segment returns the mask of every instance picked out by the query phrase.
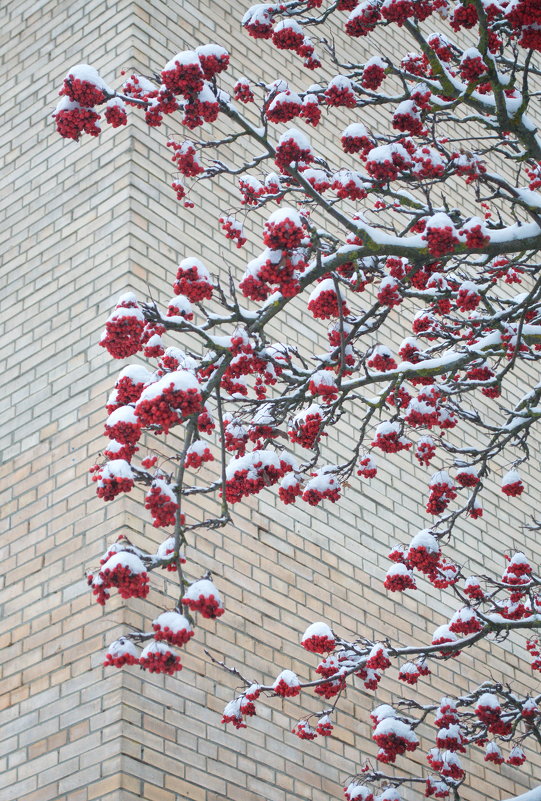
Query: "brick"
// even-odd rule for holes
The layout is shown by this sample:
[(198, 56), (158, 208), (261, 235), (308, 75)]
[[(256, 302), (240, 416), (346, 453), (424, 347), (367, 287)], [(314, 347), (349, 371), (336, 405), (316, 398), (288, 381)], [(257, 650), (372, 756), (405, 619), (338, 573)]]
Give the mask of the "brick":
[[(218, 624), (206, 620), (183, 656), (184, 670), (175, 678), (102, 668), (104, 647), (128, 626), (147, 628), (158, 610), (176, 604), (176, 588), (170, 576), (156, 576), (148, 602), (111, 602), (104, 611), (90, 600), (84, 571), (96, 567), (105, 544), (125, 529), (138, 545), (162, 540), (141, 509), (141, 491), (107, 505), (97, 500), (87, 472), (103, 448), (104, 404), (123, 362), (113, 362), (96, 342), (114, 300), (126, 288), (167, 301), (176, 264), (185, 254), (198, 254), (216, 271), (226, 263), (238, 277), (246, 261), (215, 234), (215, 216), (238, 202), (225, 185), (201, 190), (203, 214), (181, 210), (167, 187), (170, 166), (163, 142), (133, 114), (126, 130), (104, 131), (100, 141), (61, 142), (43, 120), (43, 107), (55, 102), (60, 79), (75, 62), (93, 61), (115, 87), (122, 67), (149, 74), (181, 47), (221, 38), (232, 51), (237, 70), (260, 76), (291, 72), (293, 86), (306, 86), (306, 78), (286, 55), (239, 33), (239, 4), (194, 0), (177, 4), (154, 0), (149, 4), (85, 2), (33, 4), (10, 1), (3, 22), (10, 46), (3, 51), (3, 98), (14, 112), (6, 117), (2, 140), (5, 169), (0, 180), (8, 204), (1, 207), (7, 269), (1, 297), (0, 330), (8, 335), (0, 359), (6, 391), (0, 400), (2, 519), (0, 592), (2, 596), (0, 752), (13, 801), (129, 801), (136, 799), (211, 801), (325, 801), (341, 795), (340, 783), (359, 769), (359, 754), (375, 754), (365, 719), (373, 700), (354, 692), (341, 701), (335, 734), (326, 748), (298, 741), (289, 731), (300, 713), (298, 705), (263, 701), (247, 733), (220, 727), (221, 709), (232, 696), (237, 681), (208, 662), (201, 649), (205, 646), (257, 680), (270, 681), (283, 666), (311, 677), (314, 661), (299, 648), (299, 636), (310, 621), (325, 619), (348, 637), (390, 635), (393, 642), (419, 641), (454, 610), (449, 597), (422, 585), (415, 598), (391, 599), (381, 589), (390, 546), (426, 524), (417, 500), (427, 476), (404, 457), (381, 464), (378, 479), (360, 490), (354, 482), (340, 505), (314, 509), (277, 506), (271, 490), (235, 508), (235, 524), (218, 531), (199, 530), (189, 557), (194, 576), (211, 568), (226, 598), (227, 613)], [(459, 693), (487, 671), (536, 692), (518, 638), (511, 637), (502, 647), (481, 646), (455, 665), (438, 664), (431, 684), (419, 689), (419, 697), (431, 701), (455, 687)], [(507, 506), (492, 492), (482, 528), (497, 535), (498, 552), (468, 521), (453, 535), (457, 558), (475, 573), (498, 563), (499, 553), (515, 547), (518, 527), (538, 512), (534, 497)], [(497, 779), (476, 756), (470, 788), (460, 788), (466, 801), (507, 797), (528, 789), (541, 766), (534, 754), (523, 774), (505, 767)], [(307, 353), (324, 351), (324, 331), (303, 313), (303, 298), (287, 336)], [(387, 27), (380, 52), (392, 56), (404, 45), (403, 34)], [(192, 506), (195, 520), (214, 508), (210, 498), (198, 495)], [(334, 433), (328, 439), (330, 461), (340, 462), (345, 452)], [(323, 125), (309, 134), (320, 153), (329, 146)], [(398, 344), (403, 334), (403, 318), (390, 321), (391, 332)], [(350, 413), (340, 424), (341, 436), (359, 426)], [(366, 110), (368, 124), (380, 128), (379, 112)], [(539, 469), (532, 465), (530, 486), (539, 486)], [(355, 59), (365, 58), (364, 42), (355, 43)], [(316, 699), (308, 697), (306, 713), (321, 709)], [(270, 333), (282, 340), (284, 326), (278, 321)], [(532, 536), (527, 544), (539, 558), (541, 546)], [(380, 697), (393, 701), (386, 686)]]

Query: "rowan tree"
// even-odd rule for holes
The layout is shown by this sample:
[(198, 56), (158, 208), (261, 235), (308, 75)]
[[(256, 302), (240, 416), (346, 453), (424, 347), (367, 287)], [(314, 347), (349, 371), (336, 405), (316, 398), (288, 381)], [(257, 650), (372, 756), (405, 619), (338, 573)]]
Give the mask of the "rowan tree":
[[(110, 89), (91, 65), (76, 65), (65, 77), (54, 118), (59, 135), (73, 140), (127, 123), (127, 112), (143, 114), (148, 125), (165, 129), (175, 172), (171, 187), (184, 207), (198, 204), (198, 183), (229, 179), (237, 202), (218, 218), (222, 233), (239, 249), (247, 245), (243, 225), (250, 220), (261, 251), (249, 259), (240, 281), (211, 269), (187, 252), (172, 275), (172, 299), (160, 305), (124, 293), (107, 319), (100, 343), (114, 359), (144, 355), (149, 363), (123, 366), (107, 403), (103, 459), (91, 469), (98, 496), (107, 502), (141, 484), (154, 525), (167, 532), (155, 554), (121, 537), (109, 547), (87, 582), (102, 605), (115, 589), (124, 598), (147, 596), (152, 572), (163, 568), (179, 578), (177, 607), (158, 611), (148, 631), (125, 634), (108, 648), (105, 664), (171, 674), (182, 668), (179, 652), (193, 638), (196, 617), (219, 618), (225, 609), (211, 575), (193, 576), (183, 552), (201, 527), (218, 528), (232, 521), (235, 505), (260, 492), (275, 492), (277, 504), (335, 504), (354, 482), (377, 481), (378, 462), (403, 451), (426, 470), (426, 527), (392, 549), (384, 585), (391, 594), (415, 590), (419, 575), (455, 598), (456, 612), (420, 645), (397, 646), (381, 631), (379, 640), (349, 639), (316, 620), (301, 637), (301, 646), (320, 659), (311, 678), (277, 668), (275, 682), (265, 685), (244, 677), (242, 667), (221, 663), (243, 686), (226, 706), (222, 721), (244, 729), (264, 698), (315, 693), (322, 699), (319, 713), (302, 717), (292, 731), (304, 740), (331, 736), (339, 700), (350, 685), (373, 693), (384, 674), (397, 667), (404, 698), (393, 706), (378, 704), (371, 714), (378, 764), (363, 763), (344, 788), (347, 801), (398, 801), (402, 785), (411, 783), (422, 795), (458, 799), (466, 776), (459, 755), (481, 746), (486, 762), (522, 766), (529, 749), (541, 745), (541, 695), (522, 695), (497, 678), (427, 706), (407, 692), (440, 661), (451, 660), (483, 639), (498, 642), (511, 631), (524, 631), (533, 671), (541, 671), (541, 574), (522, 550), (506, 554), (499, 572), (476, 577), (448, 553), (461, 520), (483, 517), (483, 491), (498, 481), (511, 507), (527, 488), (520, 474), (541, 412), (541, 261), (541, 142), (533, 115), (541, 93), (541, 4), (532, 0), (287, 0), (248, 8), (243, 20), (244, 31), (262, 46), (287, 51), (306, 71), (303, 87), (275, 74), (262, 81), (236, 74), (228, 52), (218, 41), (176, 54), (151, 76), (130, 75), (118, 90)], [(302, 353), (286, 341), (274, 342), (268, 331), (293, 308), (319, 321), (328, 343), (322, 353)], [(329, 463), (326, 437), (340, 421), (353, 421), (339, 463)], [(376, 54), (387, 26), (400, 28), (405, 48), (392, 59)], [(419, 734), (432, 742), (423, 771), (417, 763), (401, 773), (400, 764), (420, 745)], [(215, 500), (216, 515), (202, 520), (193, 513), (192, 500), (203, 493)], [(330, 121), (327, 153), (311, 145), (310, 129)], [(194, 471), (216, 460), (218, 478), (208, 484), (194, 477)], [(165, 457), (162, 443), (173, 428), (183, 445)], [(375, 54), (366, 60), (354, 59), (361, 39)], [(398, 319), (407, 336), (395, 345), (391, 327)], [(324, 65), (336, 76), (314, 83)], [(363, 120), (376, 109), (378, 126)], [(530, 796), (541, 800), (541, 785)]]

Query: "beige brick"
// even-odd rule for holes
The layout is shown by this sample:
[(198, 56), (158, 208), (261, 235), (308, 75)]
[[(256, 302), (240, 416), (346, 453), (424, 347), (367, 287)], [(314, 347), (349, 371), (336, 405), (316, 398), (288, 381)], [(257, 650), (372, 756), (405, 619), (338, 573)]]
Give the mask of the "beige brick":
[[(104, 402), (124, 361), (114, 363), (96, 342), (115, 298), (127, 287), (167, 301), (176, 264), (185, 255), (196, 252), (216, 270), (227, 263), (238, 276), (246, 261), (216, 236), (215, 216), (236, 203), (225, 183), (200, 191), (204, 215), (179, 208), (169, 189), (170, 165), (161, 132), (150, 131), (133, 113), (128, 128), (76, 143), (59, 140), (47, 116), (63, 76), (73, 63), (92, 61), (115, 86), (122, 68), (150, 73), (181, 48), (221, 38), (234, 54), (235, 71), (266, 76), (291, 72), (293, 87), (307, 86), (291, 56), (240, 34), (238, 20), (243, 4), (193, 0), (183, 3), (82, 0), (34, 3), (9, 1), (2, 23), (8, 46), (3, 48), (3, 156), (1, 216), (5, 239), (0, 324), (9, 333), (0, 358), (6, 392), (2, 395), (0, 445), (2, 608), (1, 754), (9, 766), (2, 776), (14, 801), (185, 801), (325, 801), (342, 796), (341, 783), (359, 768), (360, 755), (376, 754), (366, 720), (373, 697), (352, 692), (341, 703), (334, 735), (326, 746), (298, 741), (289, 731), (299, 716), (322, 708), (311, 694), (303, 705), (262, 700), (250, 729), (239, 732), (219, 725), (222, 707), (233, 695), (239, 681), (209, 663), (201, 650), (205, 646), (258, 681), (271, 681), (283, 666), (312, 677), (314, 661), (299, 646), (299, 635), (313, 619), (326, 619), (347, 636), (391, 637), (393, 643), (418, 642), (453, 610), (449, 596), (422, 585), (416, 597), (390, 598), (381, 590), (390, 546), (425, 524), (417, 499), (427, 476), (404, 458), (381, 465), (378, 480), (360, 490), (353, 485), (340, 505), (315, 510), (277, 506), (270, 491), (235, 508), (235, 523), (218, 532), (200, 530), (189, 555), (194, 576), (211, 568), (226, 598), (227, 614), (217, 623), (198, 620), (197, 635), (183, 654), (184, 670), (176, 677), (156, 677), (134, 669), (102, 669), (104, 647), (130, 625), (148, 628), (157, 610), (175, 604), (177, 590), (170, 576), (155, 577), (148, 602), (112, 600), (104, 611), (92, 601), (85, 583), (85, 569), (95, 568), (107, 542), (126, 529), (138, 545), (161, 542), (163, 533), (149, 524), (138, 492), (107, 505), (96, 499), (87, 471), (103, 448)], [(510, 505), (492, 493), (481, 529), (465, 523), (454, 539), (457, 558), (473, 572), (500, 564), (499, 553), (517, 545), (520, 525), (538, 512), (535, 495)], [(502, 647), (482, 645), (455, 664), (440, 664), (418, 696), (428, 702), (454, 688), (462, 692), (481, 676), (496, 675), (536, 692), (518, 638), (511, 637)], [(506, 769), (495, 779), (477, 754), (463, 801), (493, 800), (526, 790), (541, 770), (540, 757), (530, 752), (527, 772)], [(300, 313), (288, 337), (311, 354), (322, 330)], [(392, 54), (404, 45), (405, 33), (388, 28), (381, 42), (381, 53)], [(212, 499), (200, 495), (192, 506), (197, 520), (214, 509)], [(344, 452), (335, 435), (329, 436), (329, 452), (337, 462)], [(383, 680), (377, 700), (393, 701), (391, 681)], [(309, 132), (313, 142), (323, 153), (325, 127)], [(341, 438), (358, 423), (350, 416), (339, 424)], [(403, 318), (390, 324), (397, 343), (403, 336)], [(540, 485), (537, 464), (531, 467), (530, 486)], [(369, 55), (365, 41), (354, 43), (363, 59)], [(379, 126), (377, 112), (367, 111), (368, 124)], [(280, 339), (285, 330), (277, 323), (271, 334)], [(527, 543), (539, 559), (541, 543)], [(493, 533), (481, 542), (478, 531)]]

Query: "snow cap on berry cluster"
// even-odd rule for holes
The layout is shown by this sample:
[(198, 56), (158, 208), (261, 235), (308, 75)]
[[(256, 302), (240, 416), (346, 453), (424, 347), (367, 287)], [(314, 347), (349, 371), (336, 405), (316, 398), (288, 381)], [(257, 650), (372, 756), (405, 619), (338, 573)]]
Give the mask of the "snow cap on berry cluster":
[(137, 555), (124, 550), (112, 555), (105, 563), (102, 568), (102, 572), (106, 570), (113, 571), (117, 566), (128, 567), (131, 574), (138, 574), (146, 571), (145, 565)]
[(97, 87), (107, 94), (113, 94), (113, 92), (104, 81), (95, 68), (87, 64), (78, 64), (71, 68), (70, 68), (66, 76), (66, 79), (72, 78), (79, 81), (85, 81)]
[(332, 631), (328, 624), (322, 621), (318, 621), (308, 626), (302, 637), (301, 644), (305, 649), (319, 653), (323, 653), (333, 649), (336, 641)]

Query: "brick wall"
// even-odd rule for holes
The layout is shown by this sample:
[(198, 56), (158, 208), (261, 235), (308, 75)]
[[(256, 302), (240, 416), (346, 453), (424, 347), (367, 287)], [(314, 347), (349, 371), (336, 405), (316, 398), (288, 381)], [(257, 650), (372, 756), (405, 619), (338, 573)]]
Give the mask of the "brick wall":
[[(233, 51), (233, 75), (243, 72), (257, 79), (291, 71), (288, 58), (240, 33), (238, 3), (51, 2), (44, 4), (10, 2), (3, 26), (7, 41), (2, 48), (4, 125), (2, 230), (9, 232), (4, 255), (0, 318), (8, 345), (2, 352), (2, 508), (1, 661), (0, 801), (111, 801), (192, 799), (196, 801), (323, 801), (340, 797), (340, 786), (366, 756), (375, 756), (365, 712), (373, 706), (373, 694), (348, 691), (326, 749), (300, 741), (288, 731), (302, 713), (298, 703), (268, 702), (247, 731), (226, 730), (219, 722), (223, 705), (232, 697), (235, 681), (207, 661), (204, 645), (258, 681), (270, 681), (282, 667), (307, 675), (312, 663), (298, 645), (299, 634), (312, 620), (324, 618), (346, 635), (391, 636), (394, 641), (421, 641), (453, 608), (448, 595), (421, 583), (419, 591), (397, 602), (381, 590), (390, 544), (407, 538), (425, 523), (419, 493), (427, 475), (412, 468), (410, 458), (394, 459), (371, 486), (352, 486), (341, 504), (317, 510), (276, 506), (272, 491), (241, 505), (232, 524), (220, 531), (199, 533), (188, 553), (193, 576), (211, 568), (226, 598), (227, 612), (219, 623), (205, 622), (187, 650), (184, 669), (176, 678), (102, 669), (103, 648), (128, 625), (147, 627), (157, 608), (170, 606), (176, 587), (158, 576), (147, 602), (109, 602), (105, 610), (90, 601), (84, 570), (95, 565), (107, 542), (124, 531), (139, 545), (164, 538), (147, 521), (136, 493), (107, 505), (96, 499), (87, 472), (103, 445), (104, 402), (119, 368), (97, 344), (102, 325), (118, 294), (128, 287), (166, 302), (175, 266), (185, 255), (200, 255), (214, 274), (226, 264), (237, 275), (243, 263), (216, 231), (216, 214), (234, 204), (225, 181), (213, 192), (203, 188), (197, 200), (206, 212), (182, 210), (168, 189), (169, 163), (162, 132), (149, 131), (132, 113), (128, 127), (79, 144), (58, 139), (48, 119), (61, 78), (74, 63), (90, 62), (115, 86), (121, 68), (149, 73), (180, 49), (218, 39)], [(454, 538), (454, 554), (474, 572), (500, 562), (502, 550), (524, 543), (520, 527), (535, 511), (535, 497), (502, 503), (494, 490), (480, 525), (461, 524)], [(502, 647), (484, 645), (454, 663), (439, 666), (418, 697), (435, 698), (454, 687), (464, 691), (477, 679), (504, 676), (521, 690), (531, 679), (518, 638), (511, 637)], [(541, 763), (533, 758), (525, 772), (506, 767), (497, 775), (479, 760), (471, 775), (465, 799), (504, 797), (530, 787)], [(289, 340), (313, 353), (319, 330), (305, 317), (284, 323)], [(381, 46), (389, 52), (401, 45), (399, 31), (391, 30)], [(256, 254), (258, 229), (254, 220), (247, 253)], [(383, 683), (377, 701), (391, 700), (392, 685)], [(352, 414), (339, 425), (343, 436), (355, 421)], [(392, 327), (397, 341), (404, 335), (399, 317)], [(193, 514), (202, 515), (209, 502), (202, 497)], [(532, 540), (527, 547), (539, 560), (541, 546)], [(311, 136), (323, 150), (324, 129)], [(314, 711), (319, 706), (309, 698), (301, 710)], [(340, 454), (339, 439), (330, 438), (331, 451)], [(530, 467), (530, 487), (540, 476)]]

